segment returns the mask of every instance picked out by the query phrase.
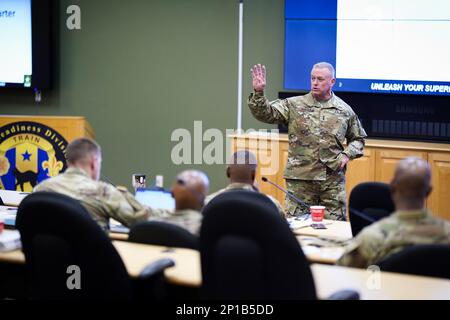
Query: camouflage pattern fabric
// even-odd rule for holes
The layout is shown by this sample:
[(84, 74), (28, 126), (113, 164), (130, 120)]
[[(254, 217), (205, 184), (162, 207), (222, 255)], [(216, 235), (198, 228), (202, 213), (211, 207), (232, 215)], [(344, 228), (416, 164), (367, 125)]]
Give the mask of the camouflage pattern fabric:
[(371, 265), (375, 264), (382, 259), (409, 246), (417, 244), (450, 244), (450, 222), (433, 217), (429, 211), (424, 210), (397, 211), (390, 216), (380, 220), (363, 229), (351, 243), (346, 248), (344, 255), (338, 260), (337, 264), (346, 266), (366, 268)]
[(199, 211), (188, 209), (177, 210), (157, 209), (152, 210), (152, 217), (148, 220), (153, 221), (161, 221), (177, 225), (187, 230), (193, 234), (199, 236), (201, 224), (203, 216)]
[(105, 231), (109, 229), (109, 218), (113, 218), (128, 227), (137, 222), (147, 220), (152, 213), (151, 209), (140, 204), (128, 191), (116, 188), (109, 184), (91, 179), (84, 171), (76, 168), (68, 168), (65, 172), (55, 177), (45, 180), (36, 186), (33, 191), (46, 191), (60, 193), (76, 199), (80, 201), (88, 211), (92, 217)]
[[(333, 93), (329, 101), (321, 102), (315, 100), (311, 93), (282, 100), (279, 99), (271, 102), (260, 92), (250, 94), (248, 101), (250, 110), (255, 118), (266, 123), (282, 124), (288, 127), (289, 146), (287, 163), (284, 175), (288, 185), (288, 189), (301, 198), (308, 198), (307, 203), (324, 204), (328, 209), (327, 218), (345, 220), (345, 178), (341, 177), (339, 170), (344, 154), (351, 160), (362, 156), (366, 134), (352, 108)], [(287, 211), (295, 216), (301, 213), (298, 208), (294, 209), (291, 200), (287, 200)], [(293, 186), (292, 180), (315, 181), (315, 184), (299, 183), (297, 187)], [(320, 183), (330, 179), (323, 187)], [(340, 186), (335, 185), (335, 180), (339, 180)], [(298, 192), (290, 188), (289, 184), (292, 188), (299, 188)], [(347, 146), (343, 148), (346, 141)]]
[[(351, 160), (362, 156), (366, 134), (353, 110), (342, 100), (333, 94), (331, 98), (325, 102), (316, 101), (311, 93), (282, 100), (269, 101), (262, 93), (252, 93), (249, 98), (248, 103), (250, 109), (255, 118), (266, 123), (284, 124), (288, 127), (289, 143), (288, 160), (285, 172), (285, 179), (310, 180), (324, 181), (326, 177), (326, 168), (336, 171), (340, 166), (343, 153)], [(343, 147), (347, 139), (347, 148)]]
[[(205, 205), (215, 197), (224, 192), (232, 190), (241, 190), (256, 191), (252, 185), (243, 183), (232, 183), (227, 186), (227, 187), (207, 196), (205, 199)], [(276, 199), (269, 195), (265, 195), (270, 198), (277, 208), (280, 215), (281, 215), (284, 219), (286, 215), (284, 210), (281, 205)]]
[[(329, 168), (327, 171), (327, 179), (324, 181), (315, 181), (286, 179), (287, 188), (299, 199), (306, 203), (308, 206), (319, 205), (325, 206), (326, 210), (324, 216), (325, 219), (346, 221), (346, 203), (345, 180), (345, 174), (343, 171), (337, 172), (332, 172)], [(292, 216), (298, 216), (309, 213), (309, 209), (299, 204), (286, 195), (286, 212)]]

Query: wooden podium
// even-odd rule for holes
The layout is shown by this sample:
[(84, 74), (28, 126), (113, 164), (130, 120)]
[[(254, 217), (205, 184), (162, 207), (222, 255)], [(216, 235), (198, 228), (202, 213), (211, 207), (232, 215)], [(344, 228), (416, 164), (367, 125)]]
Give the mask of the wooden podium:
[(88, 122), (85, 117), (77, 116), (32, 116), (10, 115), (0, 115), (0, 127), (4, 126), (11, 123), (27, 121), (43, 124), (53, 129), (58, 132), (66, 139), (68, 143), (77, 138), (84, 137), (95, 138), (95, 134), (91, 126)]
[(47, 178), (56, 176), (67, 168), (65, 156), (67, 145), (75, 139), (82, 137), (94, 138), (94, 132), (91, 126), (84, 117), (54, 116), (32, 116), (2, 115), (0, 119), (0, 189), (29, 192), (39, 183)]

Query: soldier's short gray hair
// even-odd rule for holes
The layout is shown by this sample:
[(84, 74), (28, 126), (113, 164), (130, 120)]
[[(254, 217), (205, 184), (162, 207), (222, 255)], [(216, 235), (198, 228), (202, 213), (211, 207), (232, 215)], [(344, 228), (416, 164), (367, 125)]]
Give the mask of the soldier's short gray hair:
[(73, 164), (80, 161), (85, 160), (90, 156), (94, 154), (99, 155), (101, 154), (101, 149), (97, 142), (91, 139), (87, 138), (80, 138), (76, 139), (69, 144), (66, 150), (66, 159), (69, 164)]
[(326, 68), (330, 71), (332, 78), (335, 78), (335, 70), (333, 66), (333, 65), (327, 62), (321, 62), (314, 64), (314, 65), (312, 69), (319, 68)]

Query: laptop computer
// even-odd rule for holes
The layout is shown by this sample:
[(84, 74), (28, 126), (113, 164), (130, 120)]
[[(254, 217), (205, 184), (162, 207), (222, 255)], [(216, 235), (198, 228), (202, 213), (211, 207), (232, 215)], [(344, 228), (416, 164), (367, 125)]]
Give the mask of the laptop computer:
[(23, 192), (8, 190), (0, 190), (0, 203), (1, 205), (12, 206), (19, 206), (20, 203), (26, 196), (30, 194), (29, 192)]
[[(171, 192), (164, 189), (159, 188), (149, 189), (144, 188), (140, 188), (136, 190), (135, 196), (136, 200), (142, 204), (155, 209), (160, 209), (175, 210), (175, 200), (172, 196)], [(114, 220), (111, 220), (110, 225), (110, 231), (120, 233), (128, 233), (129, 229), (118, 222)]]
[(139, 188), (136, 192), (135, 197), (137, 201), (144, 205), (157, 209), (162, 209), (175, 210), (175, 200), (172, 196), (171, 192), (164, 189), (151, 189)]

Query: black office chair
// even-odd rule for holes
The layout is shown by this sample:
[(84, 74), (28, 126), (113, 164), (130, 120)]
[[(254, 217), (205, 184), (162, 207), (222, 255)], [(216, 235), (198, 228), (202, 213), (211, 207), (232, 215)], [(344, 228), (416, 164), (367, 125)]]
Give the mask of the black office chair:
[[(23, 200), (19, 207), (16, 221), (16, 225), (20, 233), (25, 256), (29, 283), (29, 297), (33, 299), (131, 299), (133, 295), (131, 281), (122, 260), (107, 236), (94, 220), (90, 216), (84, 207), (76, 200), (61, 194), (46, 192), (38, 192), (30, 195)], [(160, 275), (166, 267), (173, 265), (173, 261), (164, 259), (148, 266), (142, 273), (140, 279), (144, 281)], [(81, 290), (72, 289), (80, 284)]]
[[(177, 225), (161, 221), (145, 221), (132, 226), (129, 233), (128, 241), (133, 242), (179, 248), (185, 248), (199, 250), (199, 237), (193, 234), (187, 230)], [(146, 296), (161, 297), (167, 299), (184, 299), (187, 297), (194, 299), (199, 297), (199, 288), (191, 288), (174, 285), (167, 283), (162, 277), (158, 281), (154, 280), (152, 286), (143, 285), (139, 282), (135, 284), (135, 290), (142, 296)], [(150, 287), (152, 291), (148, 293)]]
[(372, 217), (367, 214), (364, 213), (352, 208), (349, 208), (349, 210), (350, 224), (353, 237), (354, 237), (363, 229), (371, 224), (376, 221), (375, 218)]
[[(210, 299), (317, 299), (313, 277), (307, 260), (297, 240), (291, 231), (286, 221), (280, 217), (277, 210), (272, 201), (263, 194), (242, 190), (227, 192), (219, 195), (209, 202), (203, 211), (204, 216), (200, 233), (200, 243), (201, 263), (203, 280), (202, 293), (203, 298)], [(345, 298), (358, 298), (357, 292), (346, 293)]]
[(386, 271), (418, 275), (450, 279), (450, 244), (418, 244), (416, 245), (412, 245), (383, 259), (376, 264), (379, 266), (382, 271)]
[(390, 188), (388, 184), (379, 182), (365, 182), (357, 185), (351, 191), (349, 199), (349, 217), (353, 236), (355, 236), (365, 227), (376, 221), (388, 216), (395, 211), (395, 207), (391, 197)]
[(141, 222), (131, 227), (128, 240), (131, 242), (135, 242), (149, 244), (171, 247), (186, 248), (199, 250), (199, 241), (198, 237), (187, 230), (177, 225), (161, 221), (144, 221), (146, 222)]

